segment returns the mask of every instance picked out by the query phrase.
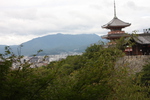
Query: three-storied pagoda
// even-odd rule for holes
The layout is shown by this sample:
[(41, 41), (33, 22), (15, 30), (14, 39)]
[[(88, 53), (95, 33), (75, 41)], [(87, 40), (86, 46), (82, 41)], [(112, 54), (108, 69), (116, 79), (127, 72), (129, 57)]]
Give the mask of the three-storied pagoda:
[(127, 27), (131, 25), (130, 23), (127, 23), (117, 18), (116, 14), (116, 10), (115, 1), (114, 2), (114, 18), (108, 23), (102, 26), (102, 28), (110, 29), (112, 31), (108, 32), (109, 33), (101, 38), (104, 38), (109, 40), (113, 40), (121, 38), (123, 36), (127, 36), (127, 35), (124, 30), (123, 32), (122, 29), (123, 28)]
[[(132, 47), (127, 46), (125, 50), (124, 50), (127, 55), (150, 55), (150, 28), (146, 29), (144, 29), (144, 33), (140, 34), (136, 34), (138, 35), (132, 38), (127, 39), (135, 45), (132, 45)], [(117, 18), (116, 14), (116, 10), (115, 1), (114, 2), (114, 18), (108, 23), (102, 26), (102, 28), (110, 29), (112, 31), (108, 32), (108, 34), (104, 36), (101, 37), (109, 40), (111, 41), (107, 44), (109, 45), (116, 44), (116, 43), (112, 41), (118, 39), (120, 39), (118, 38), (125, 37), (131, 37), (131, 34), (126, 34), (125, 31), (121, 31), (123, 30), (121, 29), (129, 26), (132, 24), (123, 21)]]

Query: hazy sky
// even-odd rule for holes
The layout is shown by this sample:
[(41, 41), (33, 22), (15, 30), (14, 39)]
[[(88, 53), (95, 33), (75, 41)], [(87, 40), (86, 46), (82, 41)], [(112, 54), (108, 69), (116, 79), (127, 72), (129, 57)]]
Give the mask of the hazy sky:
[[(114, 4), (114, 0), (0, 0), (0, 45), (3, 44), (12, 45), (16, 44), (20, 44), (33, 38), (50, 34), (62, 33), (65, 34), (84, 34), (95, 33), (101, 35), (108, 34), (106, 33), (110, 30), (102, 29), (101, 26), (107, 23), (113, 18), (114, 14)], [(148, 28), (150, 28), (150, 0), (116, 0), (117, 17), (123, 21), (131, 23), (130, 27), (123, 29), (127, 32), (130, 33), (135, 30), (143, 31), (143, 29)]]

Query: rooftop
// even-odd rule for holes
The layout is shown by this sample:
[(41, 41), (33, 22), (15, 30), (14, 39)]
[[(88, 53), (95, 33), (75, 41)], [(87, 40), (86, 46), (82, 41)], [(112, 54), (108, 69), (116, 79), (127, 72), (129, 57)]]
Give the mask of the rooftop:
[(115, 28), (119, 28), (117, 27), (122, 28), (132, 25), (130, 24), (132, 23), (128, 23), (121, 20), (117, 18), (116, 13), (116, 7), (115, 0), (114, 1), (114, 18), (108, 23), (102, 26), (102, 28), (106, 28), (108, 29)]
[(102, 28), (106, 28), (109, 29), (113, 27), (119, 27), (123, 28), (131, 25), (130, 23), (125, 22), (121, 20), (116, 17), (114, 17), (110, 22), (102, 26)]
[(135, 38), (134, 39), (135, 41), (140, 44), (150, 44), (150, 34), (140, 34)]

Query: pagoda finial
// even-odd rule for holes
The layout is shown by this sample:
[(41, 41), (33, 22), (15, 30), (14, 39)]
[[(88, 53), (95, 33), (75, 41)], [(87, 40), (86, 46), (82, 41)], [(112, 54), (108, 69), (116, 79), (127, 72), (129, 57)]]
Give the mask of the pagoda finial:
[(115, 0), (114, 1), (114, 16), (116, 19), (116, 7)]

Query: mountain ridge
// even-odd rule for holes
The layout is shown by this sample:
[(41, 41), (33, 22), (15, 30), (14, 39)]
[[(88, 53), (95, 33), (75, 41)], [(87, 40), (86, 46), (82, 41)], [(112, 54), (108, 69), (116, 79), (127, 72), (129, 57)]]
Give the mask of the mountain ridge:
[[(39, 50), (41, 49), (44, 51), (40, 54), (42, 55), (57, 54), (59, 54), (63, 52), (80, 52), (78, 53), (84, 52), (85, 49), (92, 44), (97, 43), (99, 41), (107, 41), (105, 40), (104, 40), (99, 36), (95, 34), (76, 34), (78, 35), (65, 34), (57, 33), (59, 34), (48, 35), (41, 37), (35, 38), (29, 41), (22, 43), (23, 47), (22, 47), (21, 51), (23, 55), (30, 55), (35, 53)], [(18, 46), (20, 45), (15, 45), (13, 46), (9, 46), (12, 48), (13, 52), (17, 53), (16, 51)], [(2, 48), (0, 45), (0, 52)]]

